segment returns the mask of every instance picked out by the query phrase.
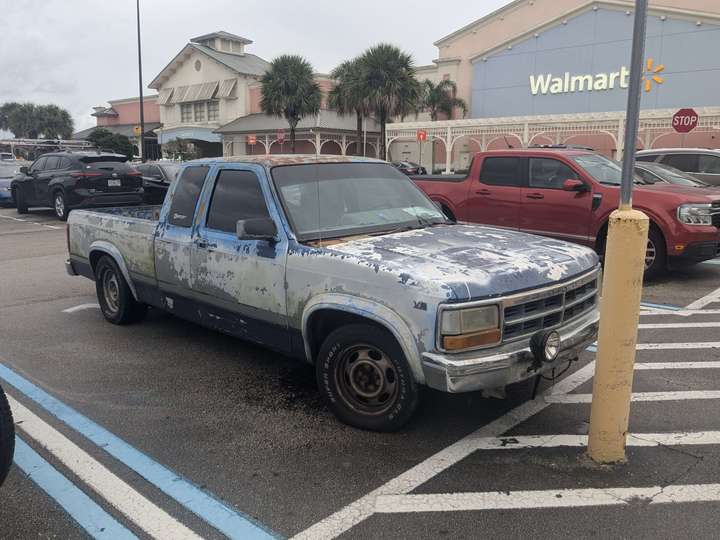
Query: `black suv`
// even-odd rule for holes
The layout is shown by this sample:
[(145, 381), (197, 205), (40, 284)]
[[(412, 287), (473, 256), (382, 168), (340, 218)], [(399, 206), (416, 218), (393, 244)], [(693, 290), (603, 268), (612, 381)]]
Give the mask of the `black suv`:
[(29, 167), (20, 167), (20, 175), (11, 182), (11, 193), (19, 214), (26, 213), (31, 206), (49, 207), (53, 208), (58, 218), (65, 221), (71, 209), (102, 206), (141, 205), (143, 201), (143, 194), (141, 173), (131, 166), (124, 155), (104, 152), (55, 152), (42, 155)]

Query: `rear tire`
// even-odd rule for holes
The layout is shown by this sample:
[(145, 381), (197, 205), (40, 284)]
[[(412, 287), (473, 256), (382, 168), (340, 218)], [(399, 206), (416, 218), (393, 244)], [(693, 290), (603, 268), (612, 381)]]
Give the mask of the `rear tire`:
[(54, 211), (57, 218), (62, 221), (66, 221), (68, 218), (69, 211), (67, 208), (64, 193), (62, 190), (58, 190), (53, 192), (52, 201), (52, 207)]
[(14, 423), (11, 411), (5, 395), (1, 387), (0, 389), (0, 486), (2, 485), (8, 474), (13, 458), (15, 442)]
[(110, 256), (102, 256), (98, 262), (94, 271), (96, 278), (96, 291), (102, 314), (111, 324), (122, 325), (128, 324), (142, 320), (147, 312), (147, 305), (139, 302), (134, 298), (131, 290), (115, 261)]
[(14, 199), (18, 214), (28, 214), (28, 206), (22, 191), (17, 188), (14, 188), (12, 194), (13, 192), (13, 199)]
[(419, 400), (419, 391), (402, 349), (394, 337), (384, 329), (368, 324), (353, 324), (336, 329), (328, 336), (320, 349), (316, 363), (317, 383), (321, 393), (336, 417), (346, 424), (362, 429), (385, 432), (396, 431), (408, 422), (417, 408)]

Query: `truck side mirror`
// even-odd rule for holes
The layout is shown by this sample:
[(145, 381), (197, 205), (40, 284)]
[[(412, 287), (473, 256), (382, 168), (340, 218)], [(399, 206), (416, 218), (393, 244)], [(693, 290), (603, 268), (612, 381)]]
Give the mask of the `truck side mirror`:
[(588, 189), (584, 182), (576, 179), (568, 179), (563, 182), (562, 190), (567, 191), (584, 192), (588, 190)]
[(277, 240), (277, 228), (274, 221), (268, 217), (266, 218), (256, 218), (244, 220), (238, 220), (236, 224), (236, 230), (238, 239), (243, 240), (266, 240), (272, 242)]
[(21, 174), (28, 175), (29, 173), (29, 168), (26, 166), (22, 166), (18, 169)]

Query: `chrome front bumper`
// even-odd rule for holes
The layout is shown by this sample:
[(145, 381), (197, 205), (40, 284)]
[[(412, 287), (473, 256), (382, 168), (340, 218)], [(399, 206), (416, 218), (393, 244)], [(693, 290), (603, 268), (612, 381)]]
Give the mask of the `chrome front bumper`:
[(556, 329), (561, 337), (561, 349), (555, 361), (541, 364), (539, 368), (530, 348), (530, 338), (523, 339), (489, 350), (455, 354), (428, 352), (422, 353), (422, 365), (427, 385), (432, 388), (453, 393), (505, 387), (561, 365), (566, 361), (577, 358), (581, 352), (596, 340), (599, 324), (599, 311), (595, 308), (577, 319)]

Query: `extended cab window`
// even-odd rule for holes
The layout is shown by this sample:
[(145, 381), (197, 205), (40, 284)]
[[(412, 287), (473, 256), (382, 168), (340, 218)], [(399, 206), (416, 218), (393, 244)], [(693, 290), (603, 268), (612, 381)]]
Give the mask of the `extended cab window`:
[(196, 206), (209, 168), (206, 166), (194, 166), (186, 168), (178, 181), (178, 184), (173, 195), (168, 220), (170, 224), (182, 227), (191, 227)]
[(269, 217), (267, 206), (256, 174), (250, 171), (234, 170), (221, 170), (215, 185), (212, 197), (206, 226), (211, 229), (232, 233), (236, 233), (236, 222), (240, 220)]
[(667, 165), (671, 166), (686, 172), (698, 172), (698, 154), (670, 154), (662, 157), (661, 163)]
[(488, 157), (483, 160), (480, 176), (480, 181), (485, 184), (490, 185), (521, 187), (523, 184), (523, 164), (526, 163), (525, 159), (514, 157)]
[(529, 183), (530, 187), (541, 189), (562, 189), (564, 182), (569, 179), (578, 179), (577, 174), (568, 166), (559, 160), (546, 158), (530, 158), (530, 172)]

